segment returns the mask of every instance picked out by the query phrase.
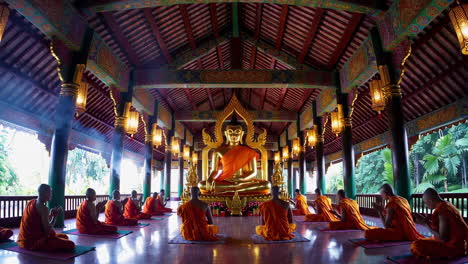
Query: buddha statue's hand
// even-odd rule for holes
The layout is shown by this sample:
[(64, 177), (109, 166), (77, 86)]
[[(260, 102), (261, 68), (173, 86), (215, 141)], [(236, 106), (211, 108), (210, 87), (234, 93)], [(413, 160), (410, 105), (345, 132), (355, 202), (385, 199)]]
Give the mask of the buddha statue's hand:
[(206, 181), (206, 187), (207, 191), (212, 192), (214, 189), (215, 181), (214, 183), (214, 178), (211, 174)]

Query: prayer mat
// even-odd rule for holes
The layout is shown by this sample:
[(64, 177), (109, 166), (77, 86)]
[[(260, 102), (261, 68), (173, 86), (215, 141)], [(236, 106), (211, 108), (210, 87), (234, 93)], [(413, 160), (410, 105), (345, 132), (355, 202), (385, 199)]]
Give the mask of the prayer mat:
[(24, 249), (18, 246), (16, 242), (12, 242), (0, 245), (0, 249), (2, 249), (19, 253), (29, 255), (46, 258), (60, 260), (67, 260), (73, 258), (91, 251), (95, 250), (95, 247), (92, 247), (76, 245), (74, 251), (55, 252), (39, 251), (35, 251)]
[(70, 229), (72, 230), (63, 231), (62, 233), (73, 235), (84, 236), (91, 237), (104, 238), (108, 238), (117, 239), (127, 235), (133, 232), (134, 231), (124, 230), (119, 230), (115, 233), (107, 234), (87, 234), (79, 233), (77, 229)]
[(223, 234), (218, 234), (215, 236), (219, 239), (216, 241), (192, 241), (186, 240), (180, 235), (182, 234), (178, 234), (177, 236), (169, 241), (168, 244), (210, 244), (208, 245), (217, 244), (225, 244), (228, 237), (227, 235)]
[(150, 225), (149, 223), (138, 223), (137, 225), (129, 226), (123, 226), (126, 228), (142, 228), (146, 227)]
[(277, 241), (265, 240), (262, 236), (255, 234), (251, 236), (251, 240), (252, 239), (254, 244), (268, 244), (287, 243), (308, 242), (310, 241), (310, 240), (297, 233), (294, 233), (292, 234), (296, 236), (293, 239), (289, 240), (281, 240)]
[(301, 223), (316, 224), (327, 224), (330, 222), (316, 222), (306, 221), (303, 219), (294, 219), (295, 221)]
[(389, 247), (403, 245), (410, 244), (413, 242), (411, 241), (374, 241), (368, 240), (364, 238), (361, 238), (357, 239), (350, 239), (349, 241), (356, 245), (369, 249), (378, 248)]
[(405, 264), (423, 264), (427, 263), (436, 264), (459, 264), (468, 263), (468, 256), (460, 257), (462, 258), (450, 259), (431, 259), (430, 261), (423, 258), (414, 257), (413, 255), (409, 254), (410, 255), (395, 256), (391, 257), (387, 257), (388, 260), (392, 261), (392, 263)]
[(355, 229), (351, 229), (335, 230), (330, 230), (327, 228), (317, 228), (317, 230), (324, 232), (334, 233), (345, 232), (352, 232), (361, 231), (363, 230)]

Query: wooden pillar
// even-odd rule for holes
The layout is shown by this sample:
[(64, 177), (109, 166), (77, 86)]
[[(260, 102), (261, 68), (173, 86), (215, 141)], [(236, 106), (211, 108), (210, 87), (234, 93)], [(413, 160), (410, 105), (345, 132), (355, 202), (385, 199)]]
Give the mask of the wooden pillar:
[(127, 102), (131, 102), (133, 93), (134, 79), (133, 72), (131, 72), (129, 81), (128, 90), (127, 92), (121, 94), (121, 99), (117, 107), (117, 112), (118, 116), (115, 117), (115, 124), (112, 141), (112, 145), (111, 164), (110, 169), (111, 173), (110, 177), (109, 196), (111, 199), (113, 190), (120, 190), (121, 164), (123, 156), (124, 143), (125, 135), (125, 119), (124, 115), (125, 109), (125, 105)]
[(148, 133), (145, 139), (145, 152), (144, 169), (145, 173), (143, 181), (143, 201), (145, 201), (147, 197), (151, 196), (151, 185), (152, 167), (153, 151), (152, 130), (153, 124), (157, 123), (158, 109), (158, 101), (155, 101), (154, 104), (153, 115), (149, 117), (147, 125), (147, 129)]
[[(55, 39), (52, 42), (52, 47), (51, 51), (56, 57), (60, 59), (60, 70), (58, 73), (62, 82), (61, 89), (56, 109), (55, 128), (51, 144), (49, 177), (48, 182), (52, 189), (52, 196), (49, 202), (49, 208), (60, 206), (65, 209), (65, 201), (66, 169), (71, 128), (76, 108), (75, 102), (80, 84), (82, 80), (82, 75), (85, 69), (88, 54), (94, 32), (88, 28), (83, 36), (82, 47), (79, 51), (75, 52), (68, 50), (64, 44)], [(63, 212), (57, 218), (56, 227), (64, 227), (64, 217)]]
[(337, 97), (338, 103), (342, 104), (345, 126), (342, 135), (342, 148), (343, 170), (343, 179), (344, 187), (347, 197), (354, 199), (356, 198), (356, 192), (355, 169), (354, 154), (354, 150), (352, 142), (352, 122), (350, 114), (351, 111), (349, 103), (349, 94), (342, 93), (338, 90)]
[(323, 192), (321, 193), (326, 193), (325, 167), (324, 146), (324, 138), (322, 135), (323, 131), (322, 122), (322, 117), (317, 115), (317, 110), (316, 101), (314, 101), (312, 106), (313, 112), (314, 124), (317, 125), (317, 143), (315, 149), (316, 158), (317, 178), (317, 187)]
[(166, 197), (164, 198), (170, 198), (171, 188), (171, 178), (172, 162), (172, 158), (171, 145), (170, 147), (172, 137), (175, 135), (175, 113), (172, 113), (172, 123), (171, 130), (169, 130), (166, 147), (165, 168), (165, 191)]
[[(163, 168), (160, 173), (160, 189), (163, 189), (165, 185), (165, 170), (166, 172), (165, 166), (165, 162), (164, 160)], [(155, 190), (158, 191), (159, 193), (159, 190)]]
[(301, 131), (300, 122), (300, 115), (298, 115), (297, 126), (298, 136), (301, 149), (299, 154), (298, 163), (299, 183), (299, 187), (301, 194), (305, 194), (306, 190), (305, 171), (305, 148), (304, 146), (305, 142), (305, 138), (304, 131)]
[(203, 174), (202, 169), (202, 161), (200, 158), (197, 162), (197, 174), (199, 183), (201, 180), (202, 182), (203, 177), (202, 172)]
[(267, 176), (268, 181), (270, 181), (271, 183), (271, 178), (273, 174), (274, 164), (274, 160), (268, 160), (268, 178)]
[(388, 67), (390, 82), (387, 87), (384, 88), (384, 92), (386, 97), (386, 108), (389, 118), (389, 126), (392, 139), (391, 143), (393, 172), (394, 180), (394, 187), (397, 194), (407, 199), (411, 203), (411, 197), (412, 193), (411, 186), (411, 181), (409, 169), (409, 159), (407, 135), (403, 116), (402, 95), (400, 87), (397, 83), (398, 77), (392, 63), (392, 54), (384, 52), (380, 34), (377, 27), (374, 27), (371, 31), (372, 42), (376, 56), (377, 64), (379, 65), (385, 65)]
[(288, 192), (291, 197), (292, 197), (294, 193), (293, 186), (293, 166), (292, 149), (292, 145), (290, 140), (288, 140), (287, 144), (290, 151), (290, 156), (288, 160), (287, 161), (288, 166), (287, 179)]
[(242, 65), (241, 60), (241, 46), (242, 42), (239, 31), (239, 5), (237, 2), (233, 2), (235, 3), (232, 3), (232, 30), (231, 49), (232, 58), (231, 61), (231, 65), (232, 69), (241, 69)]
[(178, 197), (181, 198), (183, 193), (184, 186), (183, 182), (184, 178), (184, 163), (183, 152), (184, 146), (186, 143), (186, 131), (184, 128), (184, 140), (181, 141), (180, 148), (180, 153), (178, 162), (179, 168), (179, 180), (178, 193)]

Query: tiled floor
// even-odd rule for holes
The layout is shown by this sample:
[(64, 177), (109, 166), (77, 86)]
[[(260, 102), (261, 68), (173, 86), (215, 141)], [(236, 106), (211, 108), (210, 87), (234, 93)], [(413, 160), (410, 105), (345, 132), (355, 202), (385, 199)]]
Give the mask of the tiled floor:
[[(387, 256), (409, 254), (409, 245), (377, 249), (367, 249), (356, 247), (347, 241), (349, 239), (362, 237), (362, 232), (324, 233), (315, 229), (325, 224), (320, 223), (298, 223), (297, 231), (311, 240), (310, 242), (277, 244), (252, 244), (250, 237), (255, 231), (255, 226), (261, 223), (260, 217), (215, 217), (215, 222), (219, 227), (220, 233), (227, 234), (230, 238), (225, 245), (199, 245), (188, 244), (180, 245), (168, 244), (169, 240), (178, 234), (180, 221), (176, 214), (161, 220), (141, 221), (152, 225), (140, 229), (132, 228), (135, 232), (120, 239), (99, 239), (77, 236), (69, 236), (76, 244), (96, 247), (96, 251), (91, 252), (68, 261), (52, 261), (48, 259), (42, 259), (3, 250), (0, 250), (0, 263), (81, 263), (85, 264), (100, 263), (224, 263), (246, 264), (251, 263), (368, 263), (385, 263)], [(66, 228), (75, 228), (74, 219), (66, 220)], [(366, 217), (367, 222), (380, 225), (378, 219)], [(422, 228), (418, 227), (423, 234), (428, 232)], [(177, 206), (177, 202), (172, 202), (173, 208)], [(121, 230), (130, 230), (122, 226)]]

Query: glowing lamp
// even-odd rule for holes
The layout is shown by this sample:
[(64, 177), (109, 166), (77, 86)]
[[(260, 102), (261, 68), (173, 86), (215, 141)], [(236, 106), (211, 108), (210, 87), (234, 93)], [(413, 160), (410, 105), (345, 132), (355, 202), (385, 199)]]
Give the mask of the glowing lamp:
[(86, 110), (87, 95), (89, 86), (90, 85), (86, 82), (81, 82), (80, 86), (79, 87), (76, 99), (76, 111), (80, 114), (85, 112)]
[(274, 161), (275, 163), (279, 163), (281, 159), (281, 155), (280, 152), (276, 152), (274, 155)]
[(318, 132), (317, 125), (315, 125), (311, 128), (313, 129), (308, 130), (306, 134), (307, 142), (308, 146), (313, 147), (315, 147), (317, 142), (318, 136)]
[(158, 124), (153, 124), (152, 129), (152, 133), (151, 131), (152, 137), (152, 142), (155, 147), (158, 147), (162, 145), (163, 133), (162, 129), (158, 128), (157, 125)]
[(344, 129), (344, 119), (342, 110), (342, 106), (341, 104), (337, 104), (337, 111), (331, 112), (331, 128), (332, 132), (338, 136), (338, 134), (342, 133)]
[(193, 151), (192, 154), (192, 158), (191, 156), (192, 160), (192, 163), (195, 164), (198, 162), (198, 156), (197, 152)]
[(180, 151), (180, 147), (179, 142), (177, 138), (173, 136), (171, 140), (171, 150), (172, 154), (176, 156), (178, 155)]
[(373, 80), (371, 81), (370, 82), (370, 93), (372, 105), (372, 109), (380, 114), (381, 111), (385, 109), (385, 99), (383, 91), (381, 84), (382, 84), (381, 80)]
[(186, 160), (190, 160), (190, 147), (188, 145), (184, 145), (183, 150), (183, 158)]
[(468, 55), (468, 4), (461, 4), (457, 0), (457, 6), (451, 9), (449, 16), (452, 24), (456, 33), (461, 49), (462, 54)]
[(292, 152), (293, 156), (297, 156), (300, 153), (301, 149), (299, 138), (297, 138), (292, 140)]
[(284, 146), (282, 149), (282, 159), (284, 160), (288, 160), (289, 158), (289, 150), (288, 146)]

